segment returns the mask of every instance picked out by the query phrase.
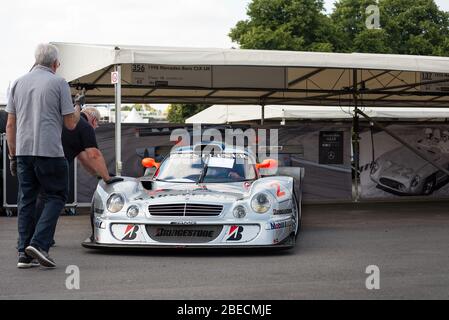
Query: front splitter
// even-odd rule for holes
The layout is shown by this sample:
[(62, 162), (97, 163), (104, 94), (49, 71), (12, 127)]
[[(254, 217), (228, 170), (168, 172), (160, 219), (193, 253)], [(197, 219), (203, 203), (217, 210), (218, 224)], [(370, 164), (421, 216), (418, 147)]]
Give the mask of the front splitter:
[(201, 245), (152, 245), (114, 244), (103, 244), (95, 242), (91, 242), (90, 239), (86, 239), (82, 244), (83, 247), (88, 249), (107, 250), (115, 250), (113, 249), (122, 250), (209, 250), (213, 249), (234, 250), (283, 250), (292, 249), (294, 246), (294, 244), (288, 243), (289, 238), (284, 242), (278, 244), (270, 245)]

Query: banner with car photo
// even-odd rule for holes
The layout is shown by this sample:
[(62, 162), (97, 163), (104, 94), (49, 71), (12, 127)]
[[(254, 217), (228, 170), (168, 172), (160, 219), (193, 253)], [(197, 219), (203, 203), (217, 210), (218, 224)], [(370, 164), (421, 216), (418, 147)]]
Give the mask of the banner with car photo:
[(312, 203), (352, 201), (352, 193), (351, 154), (351, 123), (338, 123), (322, 122), (306, 123), (301, 122), (296, 125), (280, 126), (274, 127), (278, 129), (279, 149), (278, 154), (280, 166), (295, 167), (303, 167), (305, 171), (303, 190), (303, 199), (305, 203)]
[[(372, 128), (365, 128), (360, 136), (361, 199), (397, 199), (410, 197), (417, 198), (421, 197), (444, 198), (449, 198), (449, 177), (443, 172), (385, 132)], [(385, 126), (391, 131), (413, 147), (425, 157), (445, 169), (449, 168), (449, 125), (435, 122), (421, 125), (405, 124), (396, 124)]]
[[(210, 126), (223, 131), (227, 129), (269, 129), (278, 129), (278, 142), (271, 144), (270, 148), (276, 148), (280, 167), (305, 167), (305, 174), (303, 190), (303, 198), (304, 202), (351, 201), (352, 197), (351, 164), (351, 124), (334, 124), (327, 122), (301, 123), (297, 125), (279, 126), (266, 126), (262, 127), (246, 125), (220, 126)], [(175, 129), (184, 128), (192, 132), (192, 125), (148, 124), (122, 124), (122, 149), (123, 175), (135, 177), (143, 176), (144, 170), (141, 164), (142, 157), (152, 157), (161, 162), (169, 152), (176, 142), (170, 140), (170, 134)], [(103, 153), (110, 172), (115, 172), (114, 124), (104, 124), (97, 129), (97, 139), (100, 149)], [(89, 204), (97, 184), (97, 178), (90, 176), (79, 164), (77, 182), (78, 186), (77, 191), (78, 203)], [(259, 161), (266, 159), (259, 154)], [(269, 158), (271, 152), (264, 152)]]

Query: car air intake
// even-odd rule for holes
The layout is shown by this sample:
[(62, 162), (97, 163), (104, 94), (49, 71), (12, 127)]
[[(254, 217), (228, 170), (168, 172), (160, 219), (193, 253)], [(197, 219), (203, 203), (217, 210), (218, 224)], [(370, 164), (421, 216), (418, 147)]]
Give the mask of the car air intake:
[(401, 183), (391, 179), (385, 178), (380, 178), (379, 182), (383, 185), (384, 185), (393, 189), (400, 190), (402, 190), (401, 191), (405, 189), (405, 186)]
[(150, 214), (154, 216), (194, 216), (198, 217), (207, 216), (219, 216), (223, 209), (222, 205), (199, 204), (191, 203), (180, 203), (178, 204), (169, 204), (153, 205), (149, 205), (148, 209)]

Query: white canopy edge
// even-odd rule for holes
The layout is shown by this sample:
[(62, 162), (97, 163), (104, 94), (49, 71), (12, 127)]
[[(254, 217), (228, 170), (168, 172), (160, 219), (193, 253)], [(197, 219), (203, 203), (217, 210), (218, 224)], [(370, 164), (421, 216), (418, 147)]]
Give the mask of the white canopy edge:
[(131, 64), (138, 63), (176, 65), (207, 65), (216, 66), (220, 65), (253, 66), (313, 67), (320, 68), (338, 68), (405, 71), (422, 72), (449, 73), (449, 57), (368, 54), (356, 53), (345, 54), (340, 53), (303, 52), (231, 49), (197, 48), (111, 45), (52, 42), (60, 49), (61, 67), (57, 72), (69, 82), (88, 74), (95, 72), (105, 67), (117, 64)]
[[(279, 106), (267, 105), (265, 108), (265, 119), (287, 120), (310, 119), (316, 120), (321, 119), (351, 119), (353, 116), (353, 107), (337, 107), (327, 106), (323, 107), (311, 106), (291, 106), (293, 105)], [(214, 105), (206, 109), (187, 119), (185, 123), (192, 124), (200, 123), (205, 124), (221, 124), (261, 120), (261, 106), (253, 105)], [(426, 108), (425, 112), (414, 108), (368, 108), (366, 107), (362, 109), (364, 113), (373, 118), (406, 119), (442, 119), (449, 118), (449, 109), (439, 108)]]

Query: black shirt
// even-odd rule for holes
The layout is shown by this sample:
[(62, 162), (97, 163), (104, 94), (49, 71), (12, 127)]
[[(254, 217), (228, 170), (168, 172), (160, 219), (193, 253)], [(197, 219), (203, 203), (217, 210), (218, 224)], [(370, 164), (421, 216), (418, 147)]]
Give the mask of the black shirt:
[(69, 130), (64, 127), (62, 133), (62, 143), (66, 159), (71, 163), (77, 155), (83, 151), (88, 148), (98, 148), (96, 140), (95, 132), (92, 126), (88, 123), (86, 115), (82, 113), (80, 119), (77, 125), (74, 130)]

